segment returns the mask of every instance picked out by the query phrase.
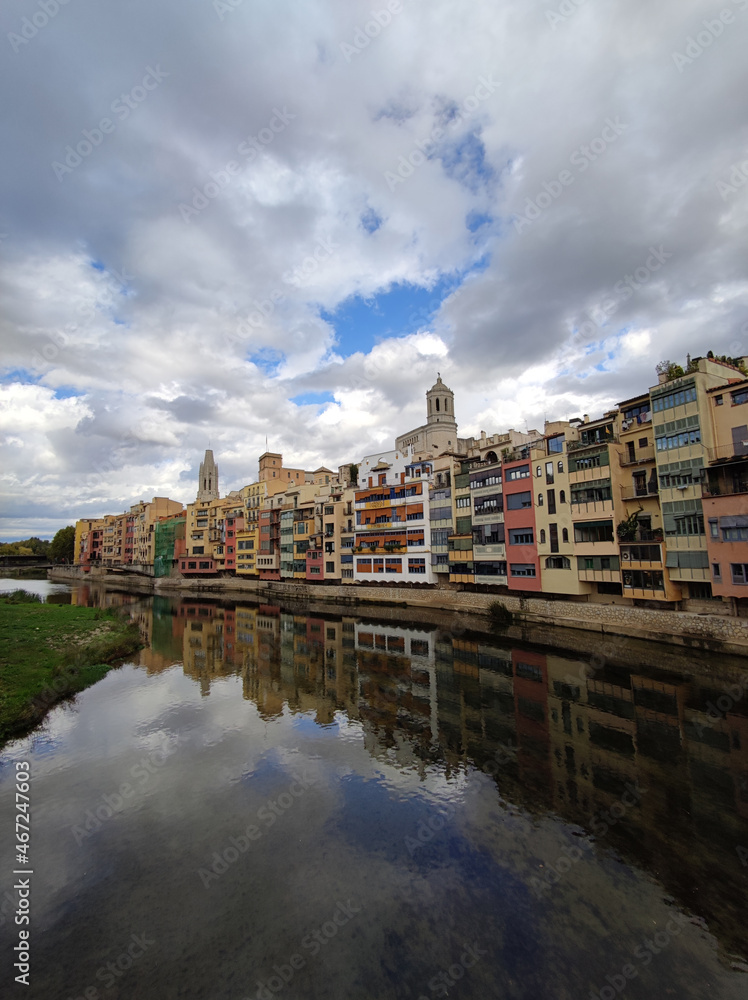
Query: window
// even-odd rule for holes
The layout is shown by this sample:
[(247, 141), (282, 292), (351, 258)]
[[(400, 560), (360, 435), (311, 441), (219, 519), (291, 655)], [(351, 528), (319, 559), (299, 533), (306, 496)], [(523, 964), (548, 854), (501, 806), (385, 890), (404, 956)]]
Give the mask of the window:
[(518, 529), (509, 531), (509, 545), (528, 544), (533, 544), (534, 538), (532, 529)]
[(197, 563), (192, 561), (191, 561), (187, 563), (187, 568), (190, 569), (196, 569), (197, 567)]
[(542, 475), (542, 467), (543, 466), (539, 465), (536, 468), (536, 477), (541, 477)]
[(738, 405), (748, 403), (748, 389), (742, 389), (732, 393), (731, 394), (732, 405)]
[(425, 574), (426, 572), (425, 558), (408, 558), (408, 572), (411, 574)]
[(541, 529), (540, 532), (540, 544), (545, 544), (546, 542), (546, 533), (545, 529)]
[(555, 490), (548, 490), (548, 511), (549, 515), (556, 514), (556, 499)]
[(612, 542), (614, 538), (613, 525), (611, 521), (596, 521), (594, 522), (581, 522), (574, 525), (574, 530), (575, 542), (589, 543), (608, 542)]
[(471, 499), (469, 495), (465, 497), (458, 497), (456, 500), (456, 508), (465, 508), (471, 506)]
[(557, 470), (560, 474), (564, 472), (564, 465), (563, 461), (559, 460), (557, 463)]
[(546, 463), (546, 483), (551, 485), (554, 481), (554, 465), (552, 461)]
[(505, 480), (508, 482), (530, 477), (530, 469), (529, 464), (525, 465), (519, 466), (506, 472)]
[(727, 527), (722, 529), (722, 541), (748, 541), (748, 527)]
[(535, 577), (536, 573), (535, 566), (532, 564), (510, 564), (511, 574), (514, 577)]
[(538, 494), (537, 503), (538, 507), (542, 507), (544, 504), (544, 500), (543, 495), (544, 494), (540, 493)]
[(721, 568), (719, 563), (713, 563), (712, 568), (713, 578), (716, 580), (721, 580)]
[(531, 492), (527, 491), (507, 495), (506, 506), (507, 510), (516, 510), (532, 507), (532, 496)]
[(335, 569), (335, 562), (327, 561), (325, 565), (325, 569), (326, 573), (330, 573), (330, 574), (334, 573)]
[(644, 437), (645, 438), (640, 438), (638, 442), (639, 447), (643, 448), (647, 446), (648, 444), (648, 438)]
[(326, 505), (324, 508), (324, 514), (326, 515), (330, 515), (334, 513), (334, 506), (330, 505)]
[(204, 554), (204, 546), (194, 546), (192, 554), (195, 555), (200, 555)]
[(565, 490), (560, 490), (559, 497), (559, 502), (562, 504), (566, 503), (566, 499)]
[(553, 437), (548, 440), (548, 453), (559, 453), (563, 451), (564, 435), (558, 435), (560, 436)]
[(564, 556), (548, 556), (545, 561), (545, 569), (562, 569), (567, 570), (571, 569), (571, 564), (569, 559)]
[(714, 539), (719, 539), (718, 522), (716, 518), (709, 520), (710, 533), (710, 537)]
[(700, 428), (656, 438), (656, 445), (658, 451), (668, 450), (683, 447), (701, 442)]
[[(675, 535), (703, 535), (705, 532), (703, 514), (689, 514), (675, 517)], [(666, 534), (674, 534), (671, 530)]]
[(629, 570), (623, 569), (623, 589), (634, 589), (660, 591), (664, 591), (663, 573), (661, 571), (639, 570)]
[(654, 412), (660, 412), (664, 410), (690, 402), (696, 401), (697, 397), (696, 388), (692, 386), (685, 389), (654, 398), (652, 404), (652, 408)]

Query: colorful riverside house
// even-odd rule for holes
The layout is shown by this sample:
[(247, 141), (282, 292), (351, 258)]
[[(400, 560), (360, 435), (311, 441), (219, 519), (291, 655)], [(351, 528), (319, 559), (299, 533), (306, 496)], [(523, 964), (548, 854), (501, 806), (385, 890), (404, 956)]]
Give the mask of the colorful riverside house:
[(369, 484), (355, 491), (356, 522), (354, 578), (356, 582), (380, 582), (435, 583), (425, 534), (429, 519), (429, 483), (433, 467), (430, 461), (411, 462), (407, 455), (397, 451), (362, 459), (359, 471), (359, 481)]
[(547, 422), (544, 437), (531, 445), (530, 455), (534, 481), (534, 504), (538, 554), (540, 565), (542, 592), (567, 595), (587, 595), (592, 591), (593, 585), (579, 578), (574, 546), (574, 531), (571, 513), (571, 489), (568, 453), (569, 444), (577, 439), (579, 421), (569, 422)]
[(259, 512), (259, 545), (256, 562), (259, 578), (263, 580), (280, 580), (280, 551), (281, 545), (280, 526), (281, 506), (283, 494), (276, 497), (270, 497), (264, 501), (264, 505)]
[(475, 583), (508, 586), (504, 510), (504, 496), (502, 488), (502, 465), (493, 455), (492, 460), (475, 461), (470, 464), (469, 482), (472, 501), (472, 551)]
[(619, 469), (616, 427), (617, 411), (611, 411), (595, 422), (586, 418), (578, 428), (578, 439), (567, 444), (570, 497), (570, 512), (573, 525), (578, 577), (580, 581), (593, 584), (591, 597), (598, 595), (608, 600), (612, 597), (623, 596), (614, 504), (614, 497)]
[(449, 582), (455, 584), (474, 583), (472, 508), (470, 485), (470, 469), (472, 464), (471, 460), (463, 460), (453, 475), (452, 501), (453, 505), (453, 526), (448, 536), (449, 572)]
[(617, 528), (623, 595), (632, 599), (670, 603), (679, 601), (682, 596), (681, 587), (672, 581), (666, 563), (663, 523), (660, 501), (650, 396), (646, 393), (620, 403), (617, 424), (619, 472), (617, 514), (619, 521)]
[(237, 570), (237, 545), (236, 538), (237, 532), (244, 528), (244, 498), (240, 491), (230, 493), (223, 503), (222, 516), (217, 519), (217, 524), (221, 532), (221, 538), (220, 545), (215, 548), (217, 559), (218, 569), (234, 575)]
[(671, 378), (672, 371), (659, 371), (659, 384), (650, 389), (657, 470), (667, 553), (666, 562), (671, 580), (682, 588), (684, 598), (703, 600), (713, 596), (702, 496), (702, 485), (709, 454), (717, 447), (713, 419), (716, 394), (708, 391), (745, 378), (740, 370), (729, 364), (706, 358), (689, 360), (684, 374)]
[(177, 540), (183, 541), (185, 537), (186, 514), (183, 512), (168, 516), (156, 522), (154, 536), (154, 577), (163, 577), (171, 575), (176, 559)]
[(460, 468), (452, 454), (441, 456), (434, 461), (434, 472), (429, 491), (429, 515), (431, 566), (438, 582), (449, 581), (449, 551), (448, 540), (454, 529), (453, 504), (453, 490), (452, 481), (454, 468)]
[(506, 455), (502, 465), (504, 516), (508, 570), (507, 582), (510, 590), (539, 592), (542, 586), (537, 543), (537, 531), (535, 521), (534, 494), (530, 445), (525, 445)]
[(702, 498), (713, 595), (731, 603), (737, 615), (748, 615), (748, 378), (706, 391), (711, 406), (715, 445), (708, 450), (707, 480), (703, 485)]

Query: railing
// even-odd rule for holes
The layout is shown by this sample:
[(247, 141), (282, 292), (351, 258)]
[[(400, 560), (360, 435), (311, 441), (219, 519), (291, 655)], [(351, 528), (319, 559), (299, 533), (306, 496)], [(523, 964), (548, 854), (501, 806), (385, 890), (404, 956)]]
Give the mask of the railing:
[(627, 467), (643, 463), (655, 461), (656, 457), (654, 447), (644, 447), (636, 450), (632, 457), (628, 452), (622, 453), (619, 457), (620, 467)]
[(658, 487), (656, 482), (654, 483), (648, 483), (642, 486), (623, 487), (621, 493), (622, 499), (627, 500), (631, 499), (649, 497), (658, 495)]
[(702, 484), (702, 497), (709, 498), (713, 498), (723, 496), (730, 496), (748, 493), (748, 482), (743, 482), (739, 481), (731, 483), (715, 483), (712, 489), (708, 484)]
[(748, 461), (748, 439), (708, 449), (709, 462), (731, 460), (743, 460)]
[(616, 442), (618, 438), (614, 435), (603, 440), (590, 442), (586, 443), (580, 440), (567, 442), (567, 451), (570, 453), (589, 448), (599, 448)]

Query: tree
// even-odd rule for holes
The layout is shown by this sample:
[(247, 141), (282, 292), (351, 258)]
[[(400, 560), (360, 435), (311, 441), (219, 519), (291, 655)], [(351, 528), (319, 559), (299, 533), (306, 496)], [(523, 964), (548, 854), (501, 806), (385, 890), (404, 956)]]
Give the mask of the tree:
[(49, 557), (51, 561), (56, 562), (74, 563), (75, 526), (69, 525), (59, 530), (54, 537), (49, 548)]
[(359, 467), (355, 464), (351, 464), (349, 472), (350, 481), (351, 485), (358, 485), (358, 477)]

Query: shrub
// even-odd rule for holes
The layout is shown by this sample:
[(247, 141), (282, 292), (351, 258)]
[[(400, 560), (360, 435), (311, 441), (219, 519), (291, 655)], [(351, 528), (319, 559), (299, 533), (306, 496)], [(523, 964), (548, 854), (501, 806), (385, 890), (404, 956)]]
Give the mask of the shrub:
[(497, 628), (505, 628), (509, 626), (513, 623), (513, 613), (500, 601), (493, 601), (489, 606), (488, 610), (492, 625)]
[(42, 598), (37, 594), (31, 593), (22, 589), (16, 589), (14, 591), (0, 595), (1, 599), (10, 604), (31, 603), (42, 603)]

